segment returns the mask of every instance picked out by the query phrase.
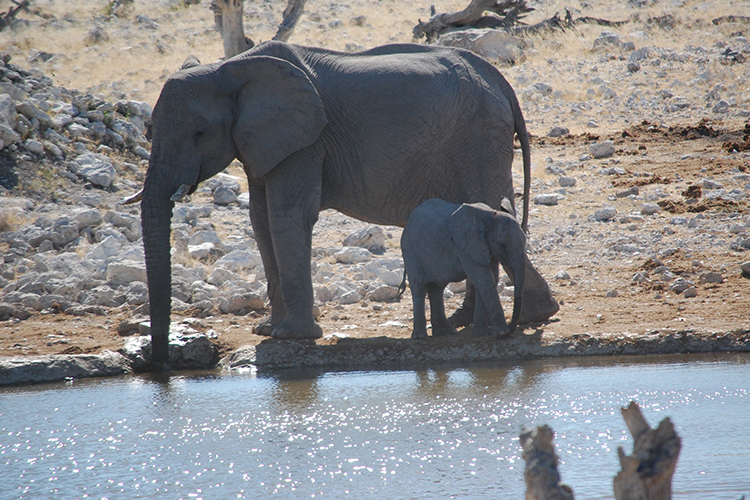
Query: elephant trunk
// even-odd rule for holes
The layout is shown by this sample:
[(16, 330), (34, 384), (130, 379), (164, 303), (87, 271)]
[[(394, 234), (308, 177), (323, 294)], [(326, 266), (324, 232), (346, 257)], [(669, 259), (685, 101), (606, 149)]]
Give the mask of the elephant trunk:
[(152, 360), (157, 363), (162, 363), (168, 360), (169, 354), (168, 342), (171, 308), (171, 264), (170, 249), (171, 220), (174, 203), (170, 199), (170, 193), (164, 190), (164, 185), (170, 183), (159, 183), (147, 178), (144, 188), (144, 193), (141, 208), (142, 228), (150, 304), (152, 352)]
[(523, 291), (525, 280), (525, 254), (521, 254), (516, 260), (519, 262), (514, 262), (511, 269), (514, 285), (514, 305), (512, 317), (509, 326), (509, 332), (513, 333), (518, 325), (523, 303)]

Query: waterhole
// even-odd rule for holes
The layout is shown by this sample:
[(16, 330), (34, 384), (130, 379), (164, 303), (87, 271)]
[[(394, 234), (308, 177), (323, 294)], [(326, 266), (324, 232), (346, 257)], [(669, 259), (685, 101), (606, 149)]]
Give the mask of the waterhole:
[(519, 434), (526, 427), (547, 424), (553, 427), (562, 480), (572, 486), (577, 499), (613, 498), (612, 480), (619, 468), (617, 447), (632, 452), (632, 441), (619, 410), (635, 399), (652, 427), (669, 416), (683, 442), (673, 482), (673, 498), (737, 500), (750, 492), (750, 355), (695, 355), (687, 357), (608, 358), (534, 361), (512, 366), (484, 366), (413, 371), (288, 372), (231, 374), (210, 373), (123, 377), (0, 390), (0, 498), (178, 498), (189, 499), (276, 498), (523, 499), (525, 491)]

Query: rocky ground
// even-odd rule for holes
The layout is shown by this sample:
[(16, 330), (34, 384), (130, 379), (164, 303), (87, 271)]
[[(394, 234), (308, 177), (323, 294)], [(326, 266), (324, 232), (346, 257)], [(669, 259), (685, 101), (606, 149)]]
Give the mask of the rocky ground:
[[(547, 325), (526, 325), (524, 334), (549, 339), (675, 335), (676, 331), (735, 336), (744, 346), (750, 325), (750, 121), (750, 24), (711, 21), (749, 7), (729, 2), (632, 1), (573, 4), (572, 14), (629, 21), (615, 28), (584, 24), (573, 30), (526, 38), (516, 65), (500, 67), (518, 93), (532, 136), (532, 206), (528, 252), (562, 306)], [(147, 299), (138, 206), (119, 204), (123, 198), (139, 190), (147, 165), (149, 116), (162, 82), (191, 52), (205, 62), (219, 59), (222, 46), (207, 3), (137, 2), (120, 17), (108, 15), (105, 1), (66, 2), (34, 2), (47, 17), (25, 13), (0, 35), (0, 185), (0, 356), (95, 353), (120, 349), (127, 338), (145, 330)], [(264, 339), (251, 333), (253, 324), (264, 315), (265, 283), (247, 212), (246, 180), (235, 163), (177, 208), (173, 226), (174, 255), (173, 320), (212, 338), (223, 355)], [(322, 213), (314, 233), (314, 282), (320, 321), (326, 335), (317, 345), (338, 344), (345, 338), (408, 338), (411, 330), (411, 300), (394, 301), (403, 268), (399, 246), (400, 228), (370, 226), (329, 210)], [(430, 17), (427, 7), (407, 7), (396, 1), (339, 3), (312, 0), (291, 41), (351, 51), (392, 41), (411, 41), (411, 26)], [(248, 34), (256, 39), (270, 39), (286, 2), (245, 3)], [(559, 7), (553, 2), (537, 1), (529, 22), (551, 17)], [(445, 292), (447, 308), (457, 308), (463, 297), (462, 283)], [(498, 287), (507, 313), (512, 309), (512, 286), (504, 282)], [(443, 2), (437, 11), (461, 10), (462, 2)], [(514, 166), (520, 173), (520, 154)]]

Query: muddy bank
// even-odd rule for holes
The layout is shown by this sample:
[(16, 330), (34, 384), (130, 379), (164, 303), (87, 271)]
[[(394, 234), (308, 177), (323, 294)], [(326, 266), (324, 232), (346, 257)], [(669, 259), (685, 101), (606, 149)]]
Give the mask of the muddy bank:
[[(313, 368), (336, 370), (416, 369), (439, 366), (495, 362), (504, 363), (533, 359), (590, 356), (606, 356), (735, 352), (750, 352), (750, 329), (739, 329), (728, 332), (702, 332), (691, 330), (668, 330), (637, 334), (630, 333), (594, 335), (586, 333), (564, 336), (545, 336), (541, 330), (533, 330), (528, 334), (516, 334), (509, 339), (473, 338), (465, 333), (455, 337), (421, 339), (417, 340), (385, 337), (363, 338), (341, 338), (330, 336), (319, 341), (295, 341), (268, 339), (254, 345), (243, 346), (220, 359), (216, 367), (221, 370), (252, 369), (263, 371), (296, 368)], [(32, 384), (90, 377), (115, 376), (142, 370), (143, 363), (136, 360), (131, 350), (123, 348), (122, 352), (106, 351), (97, 355), (59, 355), (7, 357), (0, 359), (0, 386)], [(180, 368), (206, 369), (211, 367), (196, 359), (195, 366), (184, 365)], [(145, 336), (139, 344), (147, 344)]]

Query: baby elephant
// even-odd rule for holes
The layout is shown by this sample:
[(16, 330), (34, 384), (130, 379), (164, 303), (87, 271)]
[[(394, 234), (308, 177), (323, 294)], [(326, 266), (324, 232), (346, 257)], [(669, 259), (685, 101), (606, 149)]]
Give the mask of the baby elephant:
[[(525, 234), (513, 216), (508, 213), (497, 211), (483, 204), (456, 204), (437, 199), (429, 199), (417, 207), (411, 214), (402, 234), (401, 247), (412, 294), (414, 316), (412, 338), (426, 338), (425, 295), (429, 295), (433, 336), (458, 333), (445, 316), (443, 292), (448, 283), (468, 279), (476, 286), (477, 296), (474, 318), (473, 335), (509, 336), (515, 329), (520, 315), (525, 274)], [(497, 278), (495, 272), (497, 261), (511, 273), (515, 285), (514, 306), (511, 322), (507, 325), (497, 291)], [(512, 206), (504, 199), (504, 208), (511, 212)]]

